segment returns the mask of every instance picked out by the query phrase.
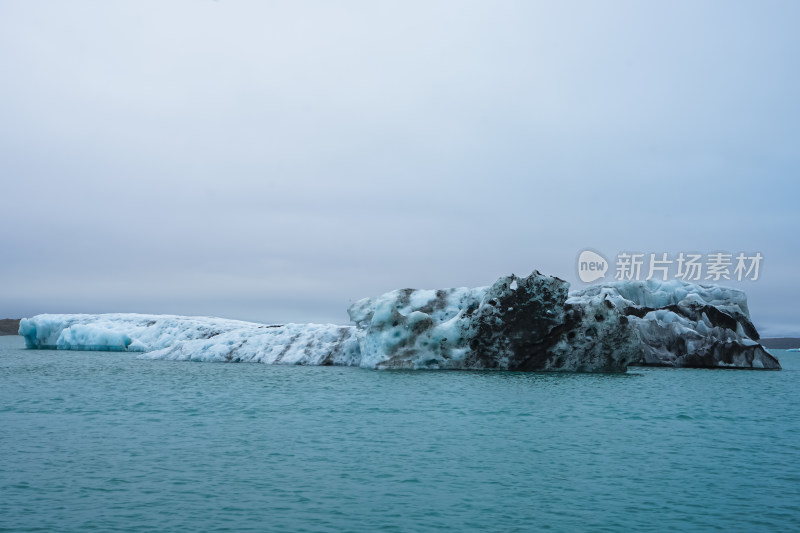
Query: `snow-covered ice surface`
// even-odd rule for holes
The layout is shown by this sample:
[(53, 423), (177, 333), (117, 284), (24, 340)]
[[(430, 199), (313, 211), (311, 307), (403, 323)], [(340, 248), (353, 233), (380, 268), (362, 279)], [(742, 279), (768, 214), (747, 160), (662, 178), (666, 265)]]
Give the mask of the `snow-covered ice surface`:
[(21, 320), (19, 333), (24, 336), (28, 348), (97, 350), (110, 351), (135, 351), (144, 352), (165, 348), (179, 341), (211, 338), (221, 333), (238, 329), (252, 329), (266, 326), (260, 324), (219, 318), (115, 313), (107, 314), (44, 314)]
[(144, 354), (142, 358), (176, 360), (209, 361), (214, 362), (253, 362), (273, 364), (334, 365), (356, 366), (361, 363), (359, 346), (352, 327), (327, 324), (285, 324), (287, 325), (235, 329), (209, 339), (201, 339), (179, 342), (165, 348)]
[(21, 320), (19, 333), (24, 336), (28, 348), (40, 349), (125, 351), (142, 352), (144, 358), (204, 361), (259, 362), (274, 364), (308, 364), (317, 365), (332, 364), (351, 365), (359, 363), (359, 352), (353, 328), (349, 326), (306, 324), (266, 325), (248, 322), (206, 317), (190, 317), (166, 315), (118, 314), (90, 315), (86, 314), (64, 315), (45, 314)]
[(366, 368), (495, 369), (549, 371), (624, 372), (630, 363), (682, 367), (780, 369), (779, 362), (758, 344), (758, 333), (751, 322), (744, 292), (733, 289), (674, 281), (622, 282), (596, 285), (570, 293), (567, 281), (535, 272), (528, 277), (506, 276), (487, 287), (432, 290), (402, 289), (356, 302), (348, 311), (355, 326), (323, 324), (267, 325), (219, 318), (129, 314), (47, 314), (21, 320), (19, 331), (29, 348), (123, 351), (140, 352), (142, 358), (202, 361), (361, 366)]

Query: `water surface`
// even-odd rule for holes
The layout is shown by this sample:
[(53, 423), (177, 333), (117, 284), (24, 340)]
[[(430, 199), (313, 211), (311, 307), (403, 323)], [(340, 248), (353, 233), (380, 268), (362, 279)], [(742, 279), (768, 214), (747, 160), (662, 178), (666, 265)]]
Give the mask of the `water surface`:
[(800, 354), (774, 350), (785, 368), (779, 372), (636, 368), (624, 375), (566, 375), (500, 372), (374, 371), (352, 368), (196, 363), (140, 360), (128, 353), (24, 350), (22, 337), (0, 337), (0, 531), (432, 531), (436, 530), (513, 531), (546, 530), (649, 531), (682, 530), (770, 531), (800, 530), (800, 416), (797, 399), (800, 382)]

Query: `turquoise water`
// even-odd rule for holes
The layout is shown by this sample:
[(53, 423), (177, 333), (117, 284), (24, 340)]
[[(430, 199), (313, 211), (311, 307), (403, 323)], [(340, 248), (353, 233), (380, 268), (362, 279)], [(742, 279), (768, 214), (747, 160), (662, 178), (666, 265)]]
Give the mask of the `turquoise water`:
[(783, 531), (800, 529), (800, 354), (775, 350), (786, 370), (779, 372), (635, 369), (625, 375), (566, 375), (489, 372), (386, 372), (334, 367), (308, 367), (145, 361), (125, 353), (26, 351), (21, 337), (0, 337), (0, 530), (5, 531), (495, 531), (655, 531), (674, 530)]

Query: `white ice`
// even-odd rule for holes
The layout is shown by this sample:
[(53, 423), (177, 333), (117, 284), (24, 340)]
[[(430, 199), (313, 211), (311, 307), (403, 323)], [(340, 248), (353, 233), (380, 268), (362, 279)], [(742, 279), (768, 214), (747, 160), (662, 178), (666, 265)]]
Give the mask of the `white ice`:
[(170, 359), (204, 361), (247, 361), (280, 364), (332, 364), (359, 365), (358, 345), (353, 334), (354, 328), (346, 326), (307, 324), (266, 325), (248, 322), (208, 317), (189, 317), (169, 315), (119, 314), (82, 314), (64, 315), (44, 314), (21, 320), (19, 333), (25, 337), (27, 348), (47, 348), (63, 350), (91, 350), (144, 352), (143, 357), (158, 359)]
[[(333, 364), (379, 368), (383, 366), (407, 368), (459, 368), (467, 352), (466, 334), (471, 334), (470, 314), (497, 285), (513, 291), (517, 287), (504, 285), (502, 277), (494, 286), (437, 290), (396, 290), (374, 298), (360, 300), (349, 309), (350, 319), (360, 327), (326, 324), (301, 324), (269, 325), (219, 318), (132, 314), (45, 314), (21, 320), (19, 333), (25, 337), (27, 348), (37, 348), (142, 352), (141, 357), (157, 359), (258, 362), (274, 364)], [(675, 338), (683, 342), (687, 353), (706, 349), (713, 343), (737, 343), (743, 347), (756, 344), (743, 330), (741, 323), (749, 324), (749, 312), (743, 291), (715, 286), (696, 285), (679, 281), (611, 282), (571, 292), (566, 303), (584, 309), (585, 334), (559, 343), (554, 348), (577, 367), (595, 345), (598, 331), (619, 325), (619, 315), (631, 307), (644, 308), (642, 317), (628, 316), (636, 331), (619, 342), (642, 344), (654, 361), (681, 366), (673, 347)], [(704, 313), (692, 320), (689, 312), (674, 313), (668, 306), (689, 310), (711, 306), (738, 321), (735, 331), (715, 323)], [(563, 305), (554, 305), (553, 313), (564, 313)], [(766, 360), (751, 363), (757, 366), (774, 364)], [(749, 362), (736, 360), (734, 365), (751, 366)]]

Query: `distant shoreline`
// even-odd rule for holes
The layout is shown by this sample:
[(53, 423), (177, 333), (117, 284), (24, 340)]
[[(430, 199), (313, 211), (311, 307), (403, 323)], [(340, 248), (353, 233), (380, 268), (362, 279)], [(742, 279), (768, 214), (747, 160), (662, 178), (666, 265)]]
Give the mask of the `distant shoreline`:
[(768, 349), (785, 349), (800, 348), (800, 338), (783, 337), (781, 338), (763, 338), (758, 341), (763, 346)]
[(20, 319), (0, 319), (0, 336), (13, 335), (18, 335)]

